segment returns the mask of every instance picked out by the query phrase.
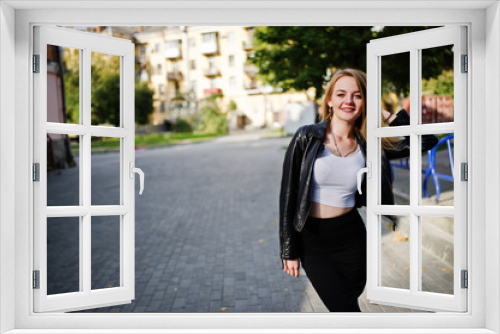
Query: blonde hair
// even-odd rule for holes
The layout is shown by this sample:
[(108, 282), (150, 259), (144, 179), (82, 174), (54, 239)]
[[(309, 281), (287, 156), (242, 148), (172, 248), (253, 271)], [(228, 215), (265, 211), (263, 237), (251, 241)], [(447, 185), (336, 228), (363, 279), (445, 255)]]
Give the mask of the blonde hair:
[[(361, 114), (356, 121), (354, 128), (355, 133), (366, 141), (367, 133), (366, 104), (366, 93), (367, 81), (365, 72), (355, 69), (345, 69), (341, 70), (338, 70), (331, 79), (326, 88), (322, 105), (323, 111), (323, 120), (330, 119), (331, 122), (333, 114), (333, 109), (328, 104), (332, 97), (335, 85), (340, 78), (348, 76), (354, 78), (361, 92), (361, 97), (363, 102), (363, 106)], [(390, 150), (396, 149), (397, 145), (400, 141), (400, 138), (388, 137), (383, 137), (381, 140), (383, 149)], [(387, 125), (383, 117), (381, 117), (384, 126)]]

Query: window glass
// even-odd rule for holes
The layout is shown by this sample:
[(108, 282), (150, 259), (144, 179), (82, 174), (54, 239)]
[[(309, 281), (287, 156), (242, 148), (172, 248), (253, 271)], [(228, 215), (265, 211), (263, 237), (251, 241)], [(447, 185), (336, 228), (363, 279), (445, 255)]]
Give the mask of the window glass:
[(77, 124), (81, 124), (80, 117), (80, 50), (76, 49), (51, 45), (47, 45), (47, 122)]
[(91, 121), (91, 125), (120, 126), (121, 119), (120, 90), (121, 92), (120, 63), (120, 57), (96, 52), (91, 52), (91, 59)]

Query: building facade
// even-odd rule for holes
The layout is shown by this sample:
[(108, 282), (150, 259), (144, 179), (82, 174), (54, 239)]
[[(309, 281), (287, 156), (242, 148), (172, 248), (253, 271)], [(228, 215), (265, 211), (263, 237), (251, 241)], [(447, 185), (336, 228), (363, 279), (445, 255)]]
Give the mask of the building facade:
[(135, 31), (130, 27), (96, 27), (96, 32), (133, 40), (136, 46), (136, 82), (147, 82), (154, 91), (154, 111), (150, 118), (151, 124), (159, 126), (198, 112), (204, 100), (215, 94), (222, 94), (221, 107), (223, 112), (228, 112), (229, 128), (258, 128), (262, 127), (275, 128), (284, 126), (283, 107), (287, 103), (308, 101), (306, 92), (283, 93), (257, 80), (258, 67), (247, 63), (248, 59), (253, 57), (255, 52), (253, 43), (255, 28), (250, 26), (171, 26), (169, 27), (134, 27)]

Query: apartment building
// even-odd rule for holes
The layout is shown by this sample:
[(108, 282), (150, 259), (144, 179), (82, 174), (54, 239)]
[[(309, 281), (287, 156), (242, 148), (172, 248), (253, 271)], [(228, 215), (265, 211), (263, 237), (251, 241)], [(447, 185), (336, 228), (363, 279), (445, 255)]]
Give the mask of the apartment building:
[(138, 27), (138, 31), (133, 35), (136, 45), (137, 81), (147, 81), (154, 90), (154, 112), (151, 118), (151, 124), (157, 125), (197, 112), (202, 101), (213, 94), (223, 94), (222, 105), (224, 111), (229, 110), (232, 100), (237, 108), (228, 114), (231, 128), (279, 127), (283, 125), (283, 106), (290, 102), (302, 102), (307, 100), (306, 92), (283, 93), (263, 84), (256, 79), (258, 68), (247, 63), (247, 59), (254, 56), (253, 36), (255, 29), (249, 26), (223, 26), (217, 27), (195, 26), (175, 27)]

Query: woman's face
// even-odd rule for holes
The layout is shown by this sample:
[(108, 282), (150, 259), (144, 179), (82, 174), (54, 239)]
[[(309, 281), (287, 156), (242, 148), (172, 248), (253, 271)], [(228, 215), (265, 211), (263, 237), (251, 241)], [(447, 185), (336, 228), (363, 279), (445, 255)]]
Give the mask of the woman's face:
[(343, 120), (350, 123), (354, 123), (358, 117), (362, 114), (364, 105), (361, 92), (354, 78), (349, 76), (344, 76), (336, 81), (331, 98), (328, 104), (333, 110), (334, 115), (333, 116), (340, 120)]

